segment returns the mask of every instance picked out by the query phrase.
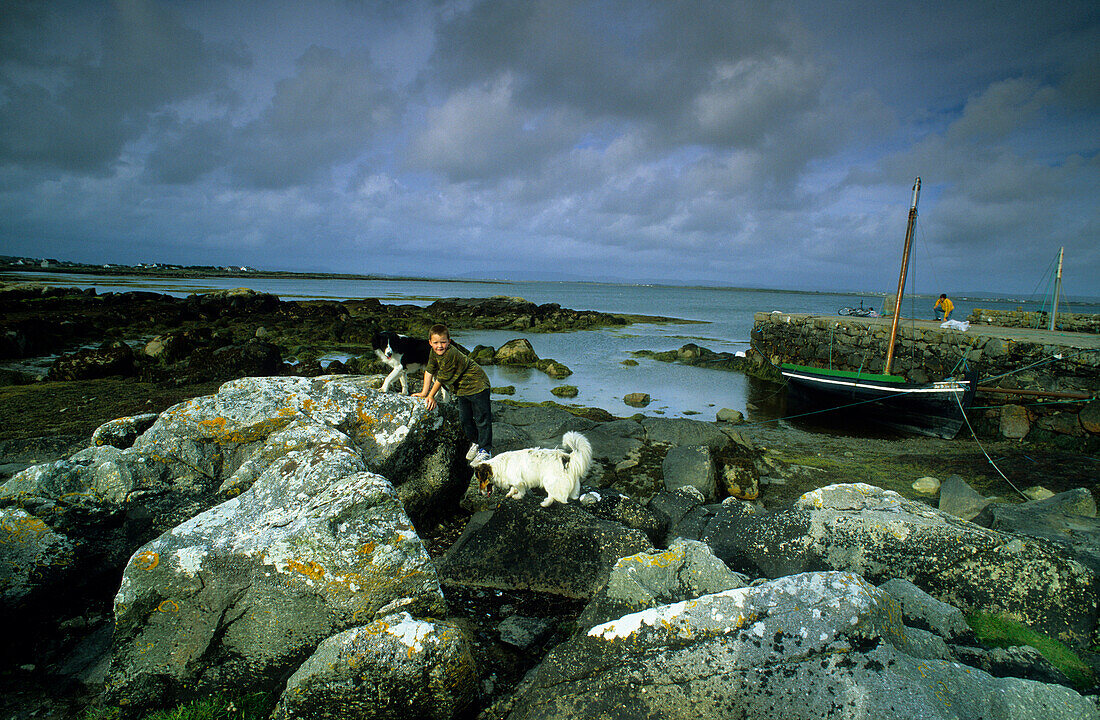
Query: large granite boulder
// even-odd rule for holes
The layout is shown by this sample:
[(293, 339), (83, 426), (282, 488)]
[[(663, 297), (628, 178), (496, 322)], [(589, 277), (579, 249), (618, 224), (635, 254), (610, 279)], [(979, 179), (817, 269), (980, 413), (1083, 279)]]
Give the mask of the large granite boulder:
[(650, 540), (642, 531), (630, 529), (616, 522), (597, 518), (575, 503), (542, 508), (537, 498), (530, 495), (522, 499), (506, 499), (494, 510), (475, 514), (466, 530), (439, 562), (439, 575), (444, 584), (501, 589), (535, 590), (571, 598), (586, 599), (604, 583), (619, 558), (650, 549)]
[(709, 501), (716, 500), (718, 489), (715, 466), (709, 446), (701, 445), (679, 445), (670, 449), (663, 460), (662, 467), (664, 487), (666, 491), (672, 492), (683, 486), (695, 487)]
[(1042, 499), (1015, 505), (998, 504), (991, 507), (993, 529), (1047, 540), (1062, 545), (1079, 561), (1096, 572), (1100, 572), (1100, 522), (1092, 493), (1083, 487)]
[(51, 596), (66, 593), (66, 582), (71, 576), (78, 542), (55, 531), (39, 518), (17, 507), (0, 508), (0, 606), (8, 613), (23, 613), (28, 605), (44, 601)]
[(445, 605), (435, 570), (392, 485), (381, 476), (364, 471), (364, 463), (350, 445), (331, 444), (292, 452), (267, 468), (247, 491), (189, 520), (140, 549), (127, 565), (115, 603), (115, 643), (108, 688), (112, 699), (131, 708), (170, 703), (195, 695), (244, 687), (272, 690), (330, 635), (367, 622), (398, 607), (425, 617), (440, 613)]
[(1088, 642), (1097, 624), (1097, 587), (1095, 574), (1052, 543), (988, 530), (880, 488), (862, 484), (831, 485), (803, 495), (789, 509), (769, 514), (745, 512), (735, 504), (724, 504), (702, 537), (731, 568), (772, 578), (818, 568), (856, 572), (876, 583), (899, 577), (908, 580), (932, 596), (966, 611), (979, 610), (998, 613), (1072, 644)]
[(889, 596), (852, 573), (812, 572), (643, 610), (596, 626), (555, 648), (517, 691), (508, 720), (563, 718), (623, 720), (646, 717), (699, 720), (739, 717), (818, 720), (822, 718), (878, 718), (894, 720), (917, 718), (1099, 718), (1093, 702), (1066, 687), (1012, 678), (1002, 679), (936, 656), (941, 650), (923, 634), (902, 624), (900, 610)]
[(695, 598), (703, 595), (746, 586), (747, 580), (744, 576), (733, 572), (715, 556), (708, 546), (697, 541), (678, 539), (667, 551), (652, 553), (640, 553), (620, 559), (612, 569), (608, 580), (592, 598), (578, 620), (578, 625), (586, 629), (630, 613)]
[(30, 467), (0, 487), (0, 505), (17, 504), (65, 531), (64, 517), (72, 517), (86, 528), (138, 506), (152, 511), (156, 535), (244, 489), (263, 469), (293, 449), (331, 442), (346, 442), (370, 469), (395, 483), (415, 522), (430, 524), (441, 504), (458, 501), (470, 477), (459, 453), (461, 439), (453, 407), (444, 402), (438, 411), (430, 411), (414, 399), (377, 392), (363, 377), (335, 378), (272, 377), (239, 379), (223, 384), (216, 394), (192, 399), (168, 409), (125, 450), (106, 444), (82, 450), (66, 460)]
[(949, 642), (975, 644), (974, 632), (967, 623), (964, 616), (957, 608), (936, 599), (908, 581), (895, 578), (879, 585), (879, 589), (889, 594), (901, 607), (905, 624), (911, 627), (927, 630)]
[(539, 359), (530, 342), (525, 338), (518, 338), (507, 342), (498, 349), (494, 355), (493, 363), (499, 365), (530, 367), (535, 367)]
[(470, 642), (461, 628), (450, 623), (419, 620), (404, 612), (381, 618), (367, 625), (350, 629), (325, 640), (316, 651), (289, 679), (274, 716), (278, 720), (291, 720), (330, 717), (382, 720), (399, 717), (413, 717), (428, 720), (449, 720), (465, 710), (476, 696), (478, 676)]
[[(434, 515), (435, 492), (451, 493), (456, 500), (464, 489), (469, 476), (457, 452), (461, 441), (457, 423), (444, 421), (457, 415), (449, 404), (441, 404), (439, 411), (429, 411), (416, 399), (375, 391), (368, 378), (327, 376), (316, 378), (285, 377), (247, 378), (224, 383), (216, 394), (191, 400), (164, 411), (154, 426), (136, 441), (130, 451), (170, 463), (178, 484), (179, 470), (193, 469), (193, 474), (216, 481), (218, 488), (247, 462), (264, 467), (288, 449), (328, 441), (332, 433), (347, 440), (369, 470), (389, 478), (411, 502), (408, 510), (415, 520)], [(240, 482), (230, 484), (238, 491), (245, 489)]]
[[(304, 467), (332, 453), (348, 458), (350, 472), (373, 471), (397, 485), (396, 495), (413, 523), (422, 530), (430, 528), (438, 516), (455, 508), (471, 473), (459, 454), (465, 451), (452, 407), (444, 402), (439, 411), (428, 411), (421, 402), (368, 388), (364, 378), (250, 378), (226, 383), (216, 394), (191, 400), (164, 411), (128, 448), (107, 444), (85, 448), (65, 459), (24, 469), (0, 487), (0, 507), (19, 516), (9, 524), (21, 542), (0, 545), (0, 588), (0, 612), (16, 613), (21, 628), (86, 609), (89, 596), (108, 594), (137, 548), (218, 504), (247, 492), (260, 478), (277, 470), (290, 473), (295, 463)], [(97, 441), (116, 442), (113, 428), (96, 432)], [(136, 423), (118, 422), (118, 427), (141, 427), (148, 419)]]
[(731, 437), (712, 423), (686, 419), (647, 417), (641, 420), (646, 439), (653, 443), (663, 443), (675, 446), (686, 445), (696, 446), (704, 445), (712, 449), (723, 448), (731, 442)]
[(974, 522), (979, 525), (988, 526), (989, 522), (983, 520), (987, 507), (992, 503), (992, 499), (983, 496), (972, 488), (963, 478), (957, 475), (951, 475), (940, 485), (938, 506), (940, 510), (965, 520)]

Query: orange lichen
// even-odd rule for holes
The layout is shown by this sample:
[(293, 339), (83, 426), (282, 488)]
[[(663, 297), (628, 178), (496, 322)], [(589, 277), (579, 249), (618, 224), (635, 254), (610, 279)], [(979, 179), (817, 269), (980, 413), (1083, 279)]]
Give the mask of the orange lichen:
[(157, 611), (162, 612), (179, 613), (179, 607), (177, 603), (171, 600), (164, 600), (156, 607)]
[(159, 564), (159, 553), (152, 551), (146, 551), (135, 556), (133, 563), (140, 569), (149, 570), (156, 568)]
[(41, 519), (34, 517), (21, 517), (17, 518), (5, 518), (0, 526), (7, 534), (0, 542), (4, 544), (12, 542), (26, 543), (34, 534), (41, 534), (47, 531), (47, 526)]
[(197, 423), (200, 429), (210, 435), (218, 434), (223, 432), (227, 422), (225, 417), (216, 417), (202, 420)]
[(287, 560), (288, 569), (295, 571), (315, 581), (320, 582), (324, 581), (325, 575), (325, 570), (317, 564), (311, 561), (301, 561), (294, 559)]

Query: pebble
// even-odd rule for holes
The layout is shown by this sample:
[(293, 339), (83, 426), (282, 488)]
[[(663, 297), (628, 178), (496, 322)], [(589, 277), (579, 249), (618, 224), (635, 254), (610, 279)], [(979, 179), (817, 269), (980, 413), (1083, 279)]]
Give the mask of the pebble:
[(916, 492), (923, 495), (934, 495), (940, 490), (941, 482), (935, 477), (926, 476), (918, 479), (912, 485), (912, 489)]
[(1056, 493), (1054, 493), (1048, 489), (1041, 486), (1033, 486), (1024, 490), (1022, 493), (1032, 500), (1041, 500), (1051, 497)]

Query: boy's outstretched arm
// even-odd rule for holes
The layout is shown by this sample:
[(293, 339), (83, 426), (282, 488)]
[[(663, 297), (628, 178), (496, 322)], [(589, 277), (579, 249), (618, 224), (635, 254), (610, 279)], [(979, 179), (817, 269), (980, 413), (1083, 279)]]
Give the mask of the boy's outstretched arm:
[(418, 397), (425, 398), (427, 407), (430, 410), (435, 408), (437, 404), (434, 398), (442, 386), (440, 382), (434, 380), (434, 377), (425, 370), (423, 384), (421, 392), (413, 394), (413, 397)]

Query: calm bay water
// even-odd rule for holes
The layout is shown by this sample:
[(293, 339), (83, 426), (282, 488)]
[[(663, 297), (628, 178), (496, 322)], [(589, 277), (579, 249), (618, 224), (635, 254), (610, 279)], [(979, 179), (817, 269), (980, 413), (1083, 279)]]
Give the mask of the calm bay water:
[[(93, 288), (102, 293), (145, 289), (181, 297), (197, 292), (243, 287), (277, 295), (284, 300), (378, 298), (382, 303), (426, 306), (439, 298), (504, 296), (519, 297), (538, 304), (556, 303), (566, 308), (678, 318), (686, 322), (640, 322), (621, 328), (550, 334), (507, 331), (462, 331), (454, 339), (468, 348), (481, 344), (497, 347), (517, 337), (527, 337), (540, 357), (558, 359), (575, 373), (564, 380), (553, 380), (539, 371), (489, 366), (486, 370), (494, 387), (512, 385), (517, 389), (513, 399), (539, 402), (549, 400), (603, 408), (620, 417), (638, 412), (621, 401), (630, 392), (648, 392), (653, 399), (645, 414), (712, 419), (719, 408), (741, 410), (752, 421), (768, 420), (782, 414), (782, 388), (732, 372), (703, 369), (639, 358), (637, 367), (622, 365), (637, 350), (669, 351), (691, 342), (721, 353), (747, 351), (754, 313), (772, 311), (835, 314), (840, 307), (860, 304), (881, 308), (883, 298), (867, 295), (686, 287), (553, 282), (521, 282), (260, 278), (208, 278), (187, 280), (45, 273), (15, 273), (0, 278)], [(955, 298), (955, 318), (964, 319), (974, 307), (1037, 309), (1039, 305), (1016, 300)], [(907, 296), (904, 307), (906, 314), (931, 319), (932, 296)], [(549, 390), (564, 383), (578, 387), (578, 397), (559, 401)], [(1098, 312), (1100, 307), (1090, 305), (1074, 311)]]

